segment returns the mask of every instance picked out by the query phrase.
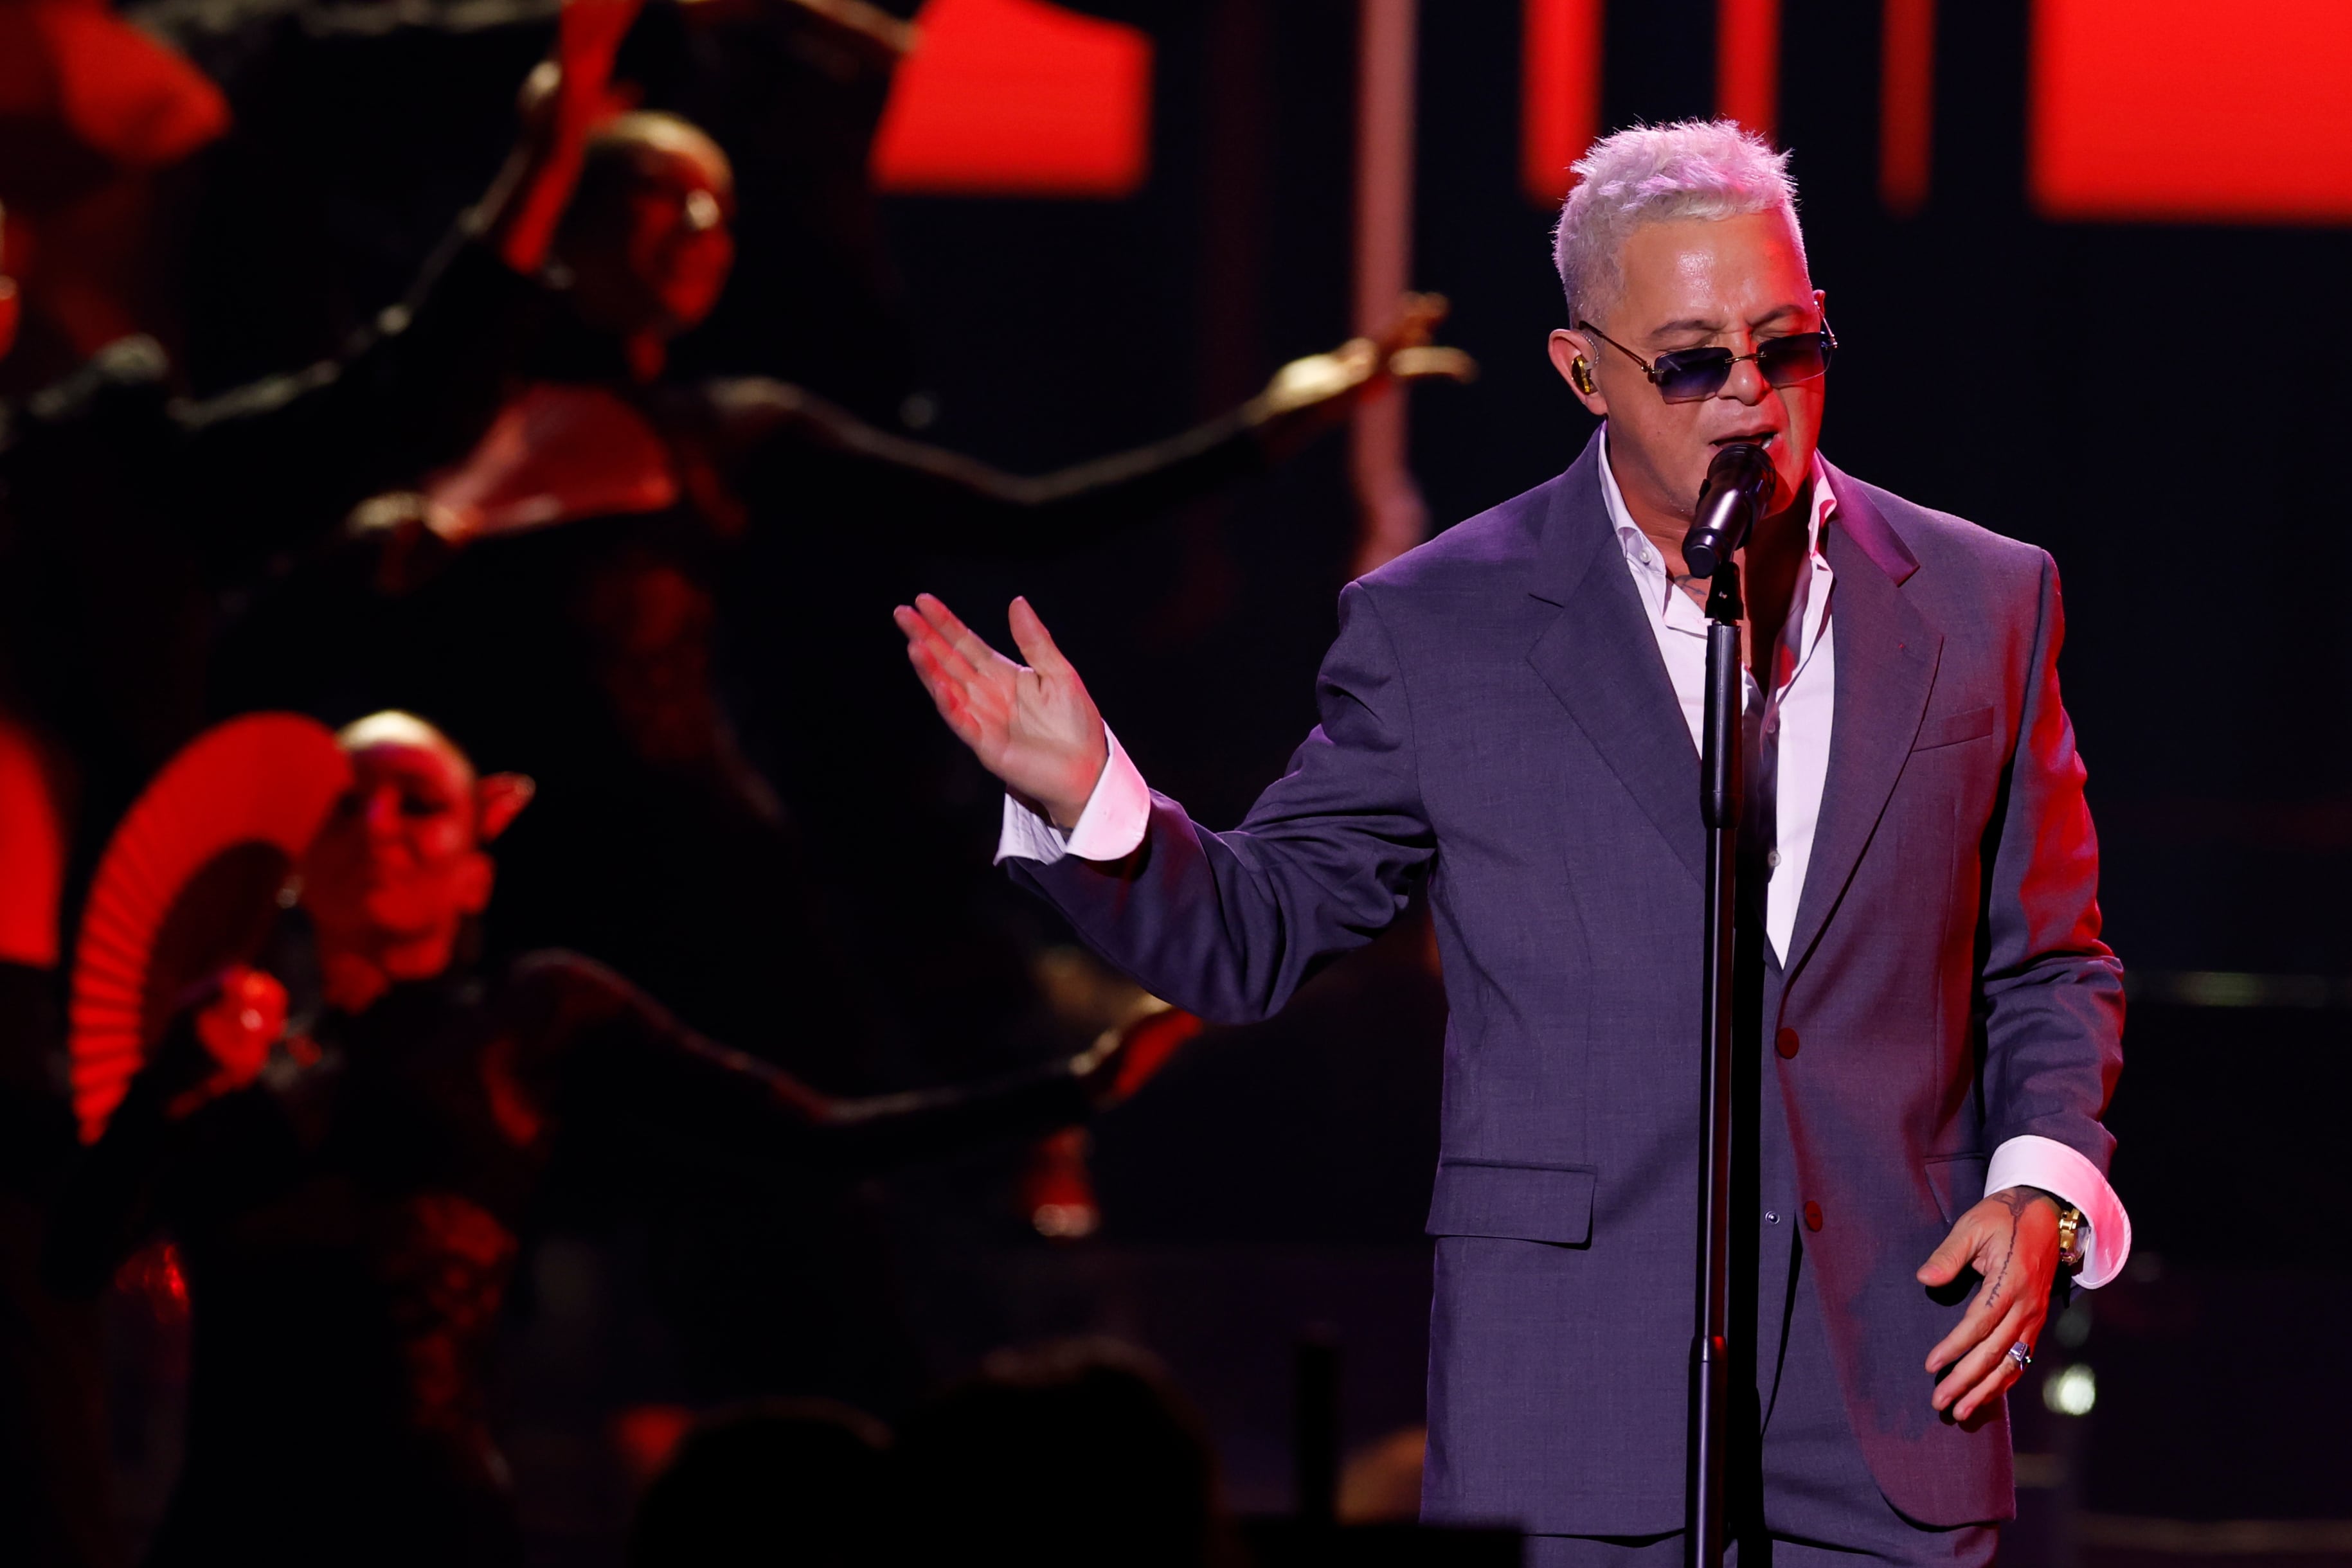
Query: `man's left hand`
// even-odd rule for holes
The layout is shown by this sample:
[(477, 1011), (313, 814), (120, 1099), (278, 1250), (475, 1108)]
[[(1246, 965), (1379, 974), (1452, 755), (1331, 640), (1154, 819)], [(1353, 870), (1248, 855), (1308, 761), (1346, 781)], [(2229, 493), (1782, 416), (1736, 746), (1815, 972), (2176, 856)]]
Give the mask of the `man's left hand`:
[(1990, 1195), (1965, 1214), (1915, 1276), (1929, 1287), (1947, 1285), (1972, 1267), (1983, 1281), (1958, 1325), (1927, 1355), (1927, 1371), (1943, 1373), (1930, 1402), (1963, 1422), (2015, 1382), (2024, 1370), (2010, 1348), (2022, 1343), (2032, 1354), (2047, 1316), (2059, 1256), (2057, 1200), (2040, 1189), (2019, 1186)]

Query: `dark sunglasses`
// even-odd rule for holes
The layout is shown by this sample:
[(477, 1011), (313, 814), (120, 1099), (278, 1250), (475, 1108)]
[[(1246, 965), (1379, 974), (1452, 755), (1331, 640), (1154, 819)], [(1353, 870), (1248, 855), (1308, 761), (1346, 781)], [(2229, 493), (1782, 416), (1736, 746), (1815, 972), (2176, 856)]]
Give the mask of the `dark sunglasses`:
[(1826, 373), (1837, 342), (1825, 317), (1819, 331), (1795, 334), (1769, 340), (1748, 355), (1734, 355), (1727, 347), (1712, 346), (1669, 351), (1648, 362), (1604, 334), (1588, 321), (1580, 319), (1578, 328), (1623, 353), (1639, 367), (1668, 403), (1709, 399), (1722, 391), (1738, 364), (1752, 360), (1768, 385), (1777, 389), (1809, 382)]

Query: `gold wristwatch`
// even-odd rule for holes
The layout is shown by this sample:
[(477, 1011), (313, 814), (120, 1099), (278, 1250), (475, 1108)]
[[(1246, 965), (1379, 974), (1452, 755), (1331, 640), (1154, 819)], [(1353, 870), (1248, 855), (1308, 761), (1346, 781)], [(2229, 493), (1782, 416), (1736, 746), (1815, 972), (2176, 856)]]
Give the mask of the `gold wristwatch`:
[(2059, 1205), (2057, 1235), (2060, 1249), (2059, 1262), (2070, 1273), (2080, 1270), (2084, 1259), (2083, 1234), (2084, 1218), (2078, 1207), (2063, 1202)]

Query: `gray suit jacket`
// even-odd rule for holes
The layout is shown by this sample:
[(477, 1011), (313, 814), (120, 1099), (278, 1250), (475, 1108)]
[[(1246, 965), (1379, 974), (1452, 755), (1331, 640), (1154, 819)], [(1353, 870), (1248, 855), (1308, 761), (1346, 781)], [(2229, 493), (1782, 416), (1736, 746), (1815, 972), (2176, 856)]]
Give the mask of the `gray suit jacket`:
[[(1602, 504), (1598, 437), (1566, 474), (1454, 528), (1343, 591), (1340, 631), (1319, 675), (1320, 723), (1237, 830), (1212, 834), (1158, 796), (1142, 846), (1125, 862), (1015, 865), (1105, 956), (1163, 997), (1217, 1021), (1267, 1017), (1328, 957), (1369, 940), (1426, 879), (1450, 1000), (1442, 1150), (1429, 1228), (1437, 1240), (1425, 1510), (1432, 1518), (1512, 1520), (1538, 1533), (1645, 1534), (1681, 1527), (1696, 1232), (1702, 848), (1696, 754)], [(1788, 962), (1763, 983), (1762, 1066), (1811, 1230), (1804, 1238), (1854, 1430), (1878, 1485), (1904, 1514), (1937, 1526), (2007, 1517), (2013, 1508), (2005, 1411), (1966, 1430), (1932, 1412), (1921, 1358), (1963, 1309), (1931, 1299), (1912, 1274), (1981, 1190), (1990, 1151), (2019, 1134), (2055, 1138), (2105, 1169), (2113, 1142), (2099, 1120), (2120, 1067), (2121, 968), (2098, 939), (2095, 841), (2054, 667), (2062, 633), (2057, 579), (2048, 555), (1828, 470), (1839, 504), (1824, 546), (1835, 574), (1836, 720), (1822, 812)], [(1769, 1051), (1781, 1029), (1802, 1042), (1793, 1058)]]

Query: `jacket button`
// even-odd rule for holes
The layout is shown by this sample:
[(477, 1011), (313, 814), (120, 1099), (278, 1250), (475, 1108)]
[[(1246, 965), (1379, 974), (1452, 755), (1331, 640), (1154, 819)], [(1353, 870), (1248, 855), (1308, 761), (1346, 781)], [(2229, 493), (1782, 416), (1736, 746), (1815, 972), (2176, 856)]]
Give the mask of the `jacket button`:
[(1775, 1048), (1778, 1055), (1785, 1060), (1792, 1060), (1798, 1055), (1801, 1044), (1800, 1036), (1795, 1030), (1784, 1027), (1778, 1030), (1775, 1040)]
[(1808, 1200), (1803, 1206), (1802, 1213), (1807, 1228), (1811, 1231), (1818, 1232), (1822, 1228), (1822, 1213), (1818, 1202)]

